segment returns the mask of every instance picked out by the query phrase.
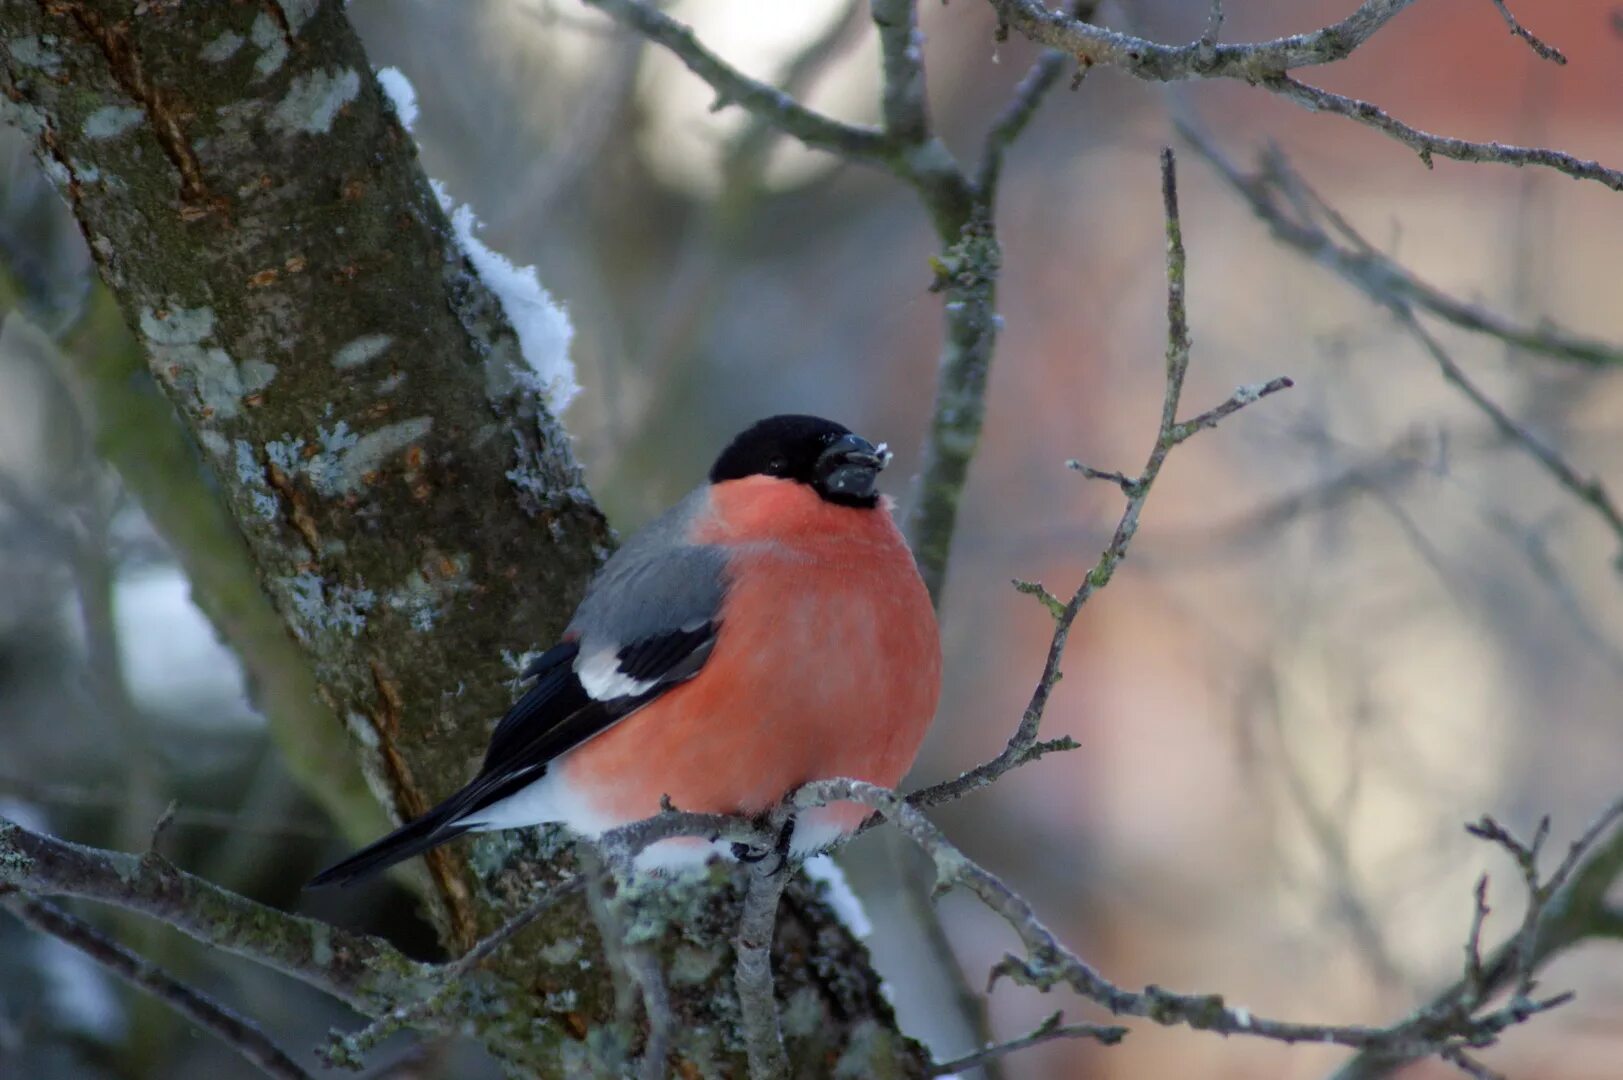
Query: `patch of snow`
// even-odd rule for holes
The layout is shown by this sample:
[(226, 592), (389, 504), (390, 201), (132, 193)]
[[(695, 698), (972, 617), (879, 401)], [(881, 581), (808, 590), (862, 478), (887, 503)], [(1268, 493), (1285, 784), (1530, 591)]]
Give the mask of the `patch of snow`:
[(831, 855), (818, 855), (806, 861), (803, 865), (809, 878), (826, 886), (826, 898), (838, 917), (857, 938), (865, 940), (872, 932), (872, 925), (860, 901), (850, 886), (842, 870)]
[(451, 219), (454, 235), (482, 280), (496, 294), (517, 334), (519, 346), (535, 388), (545, 396), (548, 409), (555, 417), (562, 414), (580, 390), (569, 354), (573, 328), (563, 308), (556, 303), (540, 283), (533, 265), (517, 266), (482, 242), (475, 233), (482, 227), (470, 206), (455, 204), (438, 181), (432, 181), (434, 191)]
[(402, 127), (408, 132), (412, 131), (419, 114), (416, 91), (408, 78), (397, 68), (392, 66), (378, 69), (376, 75), (378, 81), (392, 105)]

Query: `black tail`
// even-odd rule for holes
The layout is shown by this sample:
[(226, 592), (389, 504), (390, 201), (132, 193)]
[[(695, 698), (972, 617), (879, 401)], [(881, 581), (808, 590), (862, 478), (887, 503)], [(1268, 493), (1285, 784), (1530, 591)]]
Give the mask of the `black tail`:
[(449, 820), (460, 808), (452, 799), (319, 873), (305, 887), (314, 888), (332, 885), (345, 886), (440, 845), (469, 831), (468, 827)]

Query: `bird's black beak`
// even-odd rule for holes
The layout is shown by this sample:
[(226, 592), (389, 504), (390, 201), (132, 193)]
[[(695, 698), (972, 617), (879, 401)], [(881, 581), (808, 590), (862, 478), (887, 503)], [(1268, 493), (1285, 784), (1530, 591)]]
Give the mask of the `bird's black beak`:
[(885, 444), (875, 445), (854, 434), (847, 434), (832, 442), (819, 456), (817, 464), (818, 487), (825, 496), (838, 502), (871, 505), (877, 497), (877, 477), (893, 457)]

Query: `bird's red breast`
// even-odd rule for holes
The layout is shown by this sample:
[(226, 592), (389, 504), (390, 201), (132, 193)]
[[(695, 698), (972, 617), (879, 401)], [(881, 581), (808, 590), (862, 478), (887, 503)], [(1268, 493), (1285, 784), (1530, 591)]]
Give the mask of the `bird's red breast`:
[[(558, 763), (570, 788), (601, 813), (628, 822), (658, 813), (663, 793), (680, 809), (699, 812), (760, 812), (809, 779), (845, 776), (895, 788), (911, 765), (938, 704), (941, 660), (937, 628), (929, 597), (887, 506), (861, 510), (827, 502), (806, 485), (762, 475), (714, 484), (707, 508), (694, 516), (689, 538), (728, 551), (728, 586), (714, 650), (700, 673), (567, 755)], [(846, 832), (867, 816), (864, 808), (844, 804), (814, 815), (812, 832)]]

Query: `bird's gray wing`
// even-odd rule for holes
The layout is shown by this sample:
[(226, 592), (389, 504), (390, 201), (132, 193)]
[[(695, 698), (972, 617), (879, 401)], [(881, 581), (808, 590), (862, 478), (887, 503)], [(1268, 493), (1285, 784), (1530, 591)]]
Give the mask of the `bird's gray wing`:
[(561, 644), (548, 651), (525, 672), (536, 681), (496, 725), (481, 773), (526, 769), (532, 780), (543, 765), (698, 673), (714, 645), (727, 585), (727, 559), (721, 548), (686, 541), (693, 515), (704, 510), (708, 497), (702, 489), (633, 536), (593, 578)]

